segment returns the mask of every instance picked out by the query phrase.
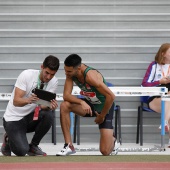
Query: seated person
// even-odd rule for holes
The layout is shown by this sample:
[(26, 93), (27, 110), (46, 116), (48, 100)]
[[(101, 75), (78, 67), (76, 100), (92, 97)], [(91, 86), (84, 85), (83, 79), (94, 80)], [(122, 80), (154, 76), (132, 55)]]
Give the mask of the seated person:
[[(164, 43), (166, 44), (162, 44), (157, 53), (155, 57), (155, 60), (151, 62), (149, 66), (146, 71), (145, 75), (142, 82), (142, 86), (146, 87), (157, 86), (164, 86), (168, 88), (168, 94), (170, 94), (170, 44), (168, 43)], [(150, 96), (148, 100), (148, 107), (156, 112), (161, 113), (161, 96)], [(170, 127), (169, 129), (170, 121), (170, 104), (167, 100), (165, 103), (165, 132), (168, 132), (169, 134), (169, 139), (170, 137)], [(169, 140), (168, 146), (170, 149), (170, 138)], [(162, 126), (158, 127), (161, 128), (161, 127)]]

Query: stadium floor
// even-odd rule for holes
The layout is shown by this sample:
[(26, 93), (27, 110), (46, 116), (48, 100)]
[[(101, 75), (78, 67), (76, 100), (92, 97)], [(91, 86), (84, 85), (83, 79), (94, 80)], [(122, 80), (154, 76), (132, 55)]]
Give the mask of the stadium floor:
[[(151, 143), (147, 144), (146, 143), (142, 146), (138, 145), (140, 144), (130, 143), (124, 143), (120, 146), (119, 150), (118, 155), (170, 155), (170, 148), (167, 147), (167, 145), (165, 145), (165, 151), (162, 149), (161, 149), (160, 145)], [(80, 145), (74, 144), (75, 150), (76, 148), (76, 153), (73, 155), (101, 155), (101, 153), (99, 151), (99, 147), (97, 143), (81, 143)], [(42, 143), (39, 145), (42, 150), (48, 154), (46, 155), (56, 155), (63, 147), (63, 143), (58, 143), (55, 145), (51, 143)], [(0, 155), (2, 155), (1, 152)]]
[[(140, 155), (142, 154), (147, 155), (145, 154), (150, 155), (170, 155), (170, 148), (168, 148), (165, 144), (165, 152), (160, 146), (162, 145), (154, 144), (150, 144), (152, 143), (146, 144), (145, 144), (142, 146), (138, 145), (140, 144), (128, 143), (124, 143), (120, 146), (119, 150), (118, 155), (135, 155), (133, 154)], [(76, 148), (76, 153), (73, 155), (101, 155), (101, 153), (99, 151), (99, 145), (94, 143), (90, 144), (91, 143), (81, 143), (80, 145), (74, 144), (75, 150)], [(54, 155), (62, 149), (63, 145), (62, 143), (59, 143), (55, 145), (51, 144), (41, 144), (40, 146), (43, 150), (47, 152), (48, 155)]]
[(98, 149), (98, 144), (94, 143), (81, 143), (81, 145), (74, 145), (77, 151), (74, 155), (70, 156), (55, 156), (58, 151), (63, 147), (63, 143), (57, 143), (57, 145), (50, 143), (43, 143), (39, 146), (49, 155), (44, 157), (36, 156), (28, 156), (24, 157), (10, 156), (0, 156), (0, 170), (59, 170), (104, 170), (102, 169), (109, 170), (160, 170), (164, 169), (165, 170), (169, 170), (170, 165), (169, 158), (170, 153), (170, 149), (168, 148), (164, 151), (160, 150), (159, 145), (149, 144), (144, 144), (144, 146), (139, 146), (138, 144), (128, 143), (123, 143), (120, 147), (118, 155), (106, 156), (102, 156)]

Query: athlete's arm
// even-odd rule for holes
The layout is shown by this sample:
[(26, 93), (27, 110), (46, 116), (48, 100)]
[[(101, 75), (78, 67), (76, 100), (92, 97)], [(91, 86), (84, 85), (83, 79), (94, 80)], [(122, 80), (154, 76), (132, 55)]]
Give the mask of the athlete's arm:
[(85, 113), (90, 114), (92, 117), (92, 111), (90, 106), (84, 101), (71, 94), (72, 93), (73, 85), (73, 80), (70, 78), (66, 78), (64, 88), (63, 97), (64, 101), (68, 101), (68, 102), (76, 104), (80, 104), (81, 105), (84, 112)]
[(68, 101), (68, 102), (77, 104), (81, 104), (82, 100), (77, 98), (76, 96), (72, 95), (73, 83), (74, 83), (72, 79), (70, 78), (66, 78), (64, 88), (63, 97), (64, 101)]

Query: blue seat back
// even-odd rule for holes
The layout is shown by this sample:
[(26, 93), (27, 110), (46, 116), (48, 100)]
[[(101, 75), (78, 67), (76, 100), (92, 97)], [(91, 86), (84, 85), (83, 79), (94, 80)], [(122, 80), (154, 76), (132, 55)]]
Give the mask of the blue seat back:
[(147, 105), (144, 106), (144, 104), (148, 104), (147, 103), (149, 96), (141, 96), (140, 99), (143, 111), (154, 112), (156, 111), (154, 111), (147, 106), (149, 105), (145, 106)]
[(147, 103), (149, 96), (141, 96), (140, 99), (141, 102), (146, 103)]
[(108, 82), (105, 82), (108, 84), (105, 84), (109, 87), (113, 87), (114, 85), (112, 83)]

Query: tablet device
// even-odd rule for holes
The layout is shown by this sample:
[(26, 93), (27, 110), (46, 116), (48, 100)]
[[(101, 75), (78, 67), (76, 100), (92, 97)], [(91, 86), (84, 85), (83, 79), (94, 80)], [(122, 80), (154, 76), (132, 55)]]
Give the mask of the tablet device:
[(32, 90), (32, 93), (36, 94), (39, 99), (39, 100), (34, 103), (44, 105), (50, 107), (50, 101), (56, 98), (56, 94), (48, 91), (46, 91), (42, 89), (41, 89), (36, 88)]

